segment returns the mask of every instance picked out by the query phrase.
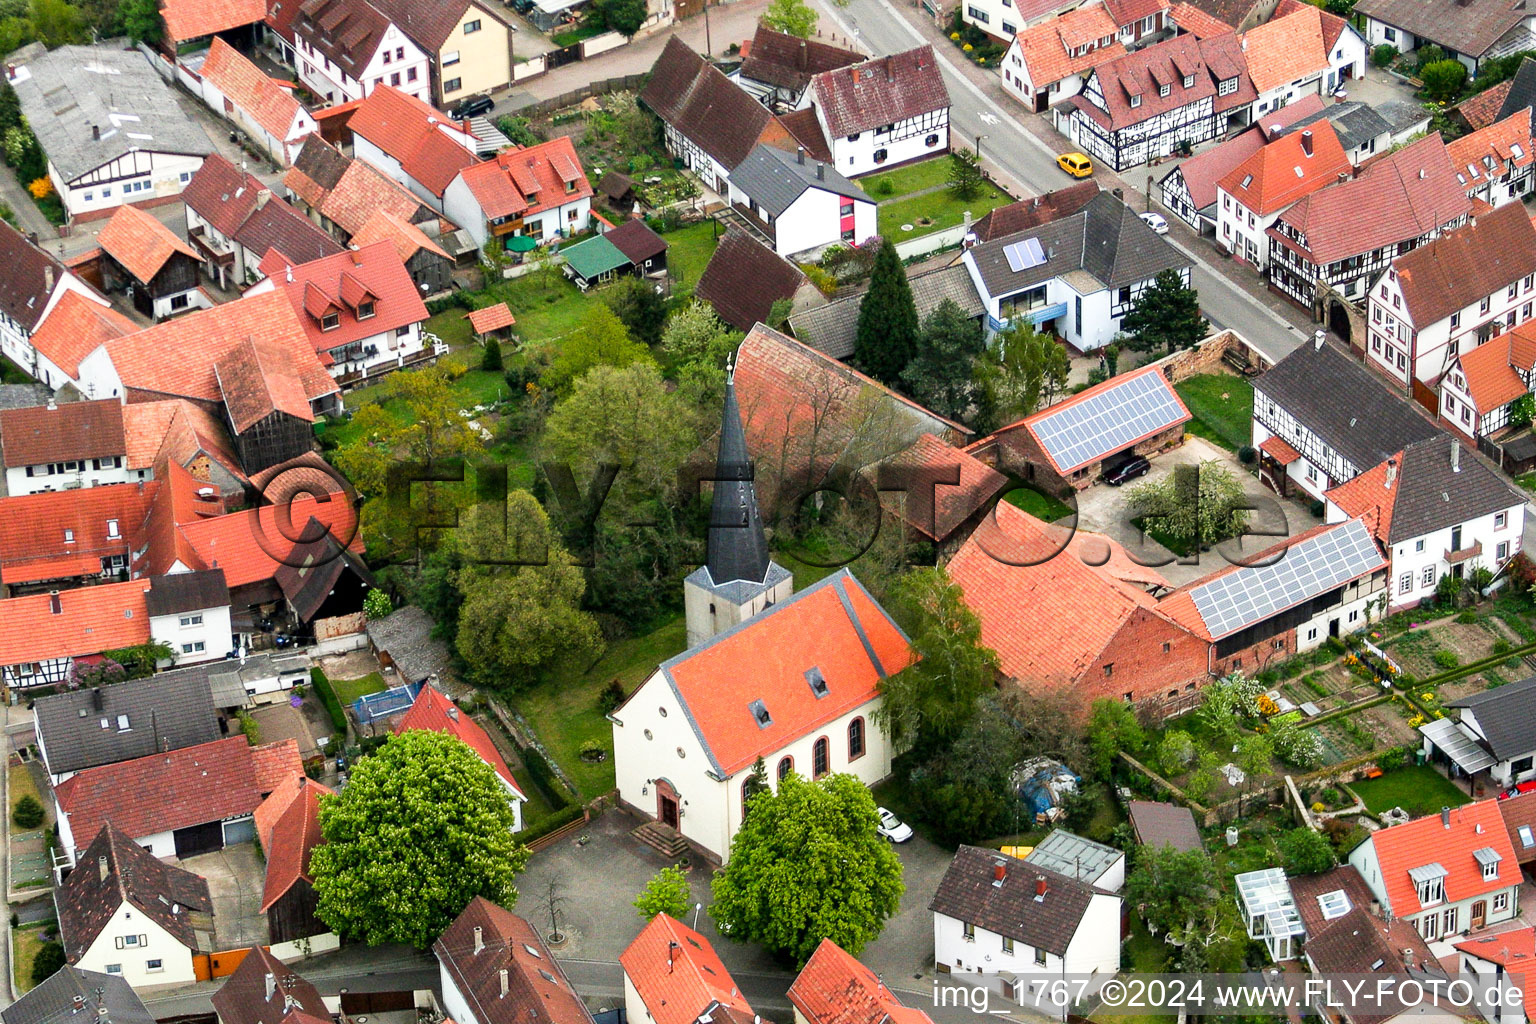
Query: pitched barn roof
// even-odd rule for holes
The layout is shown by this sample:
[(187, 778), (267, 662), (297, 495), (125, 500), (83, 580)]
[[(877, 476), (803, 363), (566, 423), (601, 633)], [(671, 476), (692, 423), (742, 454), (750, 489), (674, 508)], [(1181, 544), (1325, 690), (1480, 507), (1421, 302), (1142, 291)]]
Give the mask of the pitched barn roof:
[(183, 241), (152, 215), (137, 207), (125, 204), (117, 207), (98, 235), (98, 242), (103, 250), (142, 283), (150, 282), (172, 256), (178, 253), (201, 263), (201, 258)]
[(126, 452), (123, 405), (114, 398), (52, 406), (0, 411), (0, 461), (7, 467), (23, 467), (68, 460), (120, 456)]
[[(479, 1024), (526, 1024), (531, 1015), (544, 1024), (592, 1024), (592, 1016), (537, 932), (526, 920), (477, 895), (432, 946), (444, 971), (476, 1013)], [(501, 994), (504, 976), (507, 995)]]
[[(245, 112), (274, 138), (283, 141), (288, 140), (299, 116), (305, 110), (289, 89), (285, 89), (237, 50), (219, 37), (215, 37), (200, 71), (205, 80), (211, 82), (234, 105)], [(262, 0), (254, 0), (258, 8), (263, 7)]]
[(789, 146), (791, 135), (768, 109), (707, 62), (678, 37), (672, 35), (652, 68), (650, 79), (638, 98), (659, 116), (729, 170), (738, 165), (758, 142)]
[(201, 948), (191, 917), (191, 912), (212, 913), (213, 907), (206, 879), (163, 862), (135, 842), (134, 837), (114, 825), (102, 824), (92, 833), (75, 870), (71, 871), (56, 893), (60, 939), (71, 962), (83, 956), (124, 905), (152, 920), (188, 950)]
[(905, 52), (875, 58), (860, 64), (821, 73), (812, 78), (810, 87), (819, 113), (833, 137), (845, 136), (950, 108), (950, 97), (931, 45), (926, 44)]
[(765, 24), (759, 23), (741, 66), (741, 77), (798, 93), (803, 92), (814, 75), (859, 63), (866, 59), (862, 53), (815, 40), (801, 38), (774, 30)]
[(695, 287), (694, 296), (709, 302), (723, 322), (742, 331), (752, 330), (753, 325), (767, 320), (774, 302), (793, 297), (806, 280), (803, 272), (743, 231), (731, 229), (725, 233)]
[(650, 1019), (657, 1024), (692, 1024), (718, 1008), (731, 1021), (750, 1021), (755, 1013), (706, 937), (665, 913), (657, 914), (619, 956), (624, 975), (637, 992)]

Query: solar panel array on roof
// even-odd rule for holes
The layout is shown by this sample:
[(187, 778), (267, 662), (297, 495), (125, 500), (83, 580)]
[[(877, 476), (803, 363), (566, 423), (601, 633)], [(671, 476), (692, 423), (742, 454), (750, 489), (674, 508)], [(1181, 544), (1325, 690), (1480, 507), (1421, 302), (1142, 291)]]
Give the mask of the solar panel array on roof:
[(1068, 472), (1122, 449), (1183, 419), (1186, 413), (1173, 390), (1161, 373), (1149, 372), (1128, 379), (1091, 397), (1049, 412), (1031, 425), (1046, 452), (1063, 472)]
[(1029, 238), (1019, 242), (1005, 246), (1003, 250), (1011, 270), (1016, 273), (1042, 265), (1046, 262), (1045, 254), (1038, 238)]
[(1272, 565), (1241, 568), (1193, 589), (1190, 596), (1212, 637), (1219, 639), (1326, 592), (1379, 567), (1384, 562), (1365, 525), (1357, 518), (1292, 546)]

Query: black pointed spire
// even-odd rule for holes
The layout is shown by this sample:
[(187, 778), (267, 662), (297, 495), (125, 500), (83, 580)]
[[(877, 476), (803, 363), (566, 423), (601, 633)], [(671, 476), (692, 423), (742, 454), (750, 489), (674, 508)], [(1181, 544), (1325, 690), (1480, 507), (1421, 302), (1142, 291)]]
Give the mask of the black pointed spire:
[(753, 473), (734, 387), (734, 365), (728, 365), (723, 417), (715, 475), (710, 524), (707, 540), (707, 565), (712, 582), (717, 585), (735, 581), (766, 582), (770, 558), (753, 486)]

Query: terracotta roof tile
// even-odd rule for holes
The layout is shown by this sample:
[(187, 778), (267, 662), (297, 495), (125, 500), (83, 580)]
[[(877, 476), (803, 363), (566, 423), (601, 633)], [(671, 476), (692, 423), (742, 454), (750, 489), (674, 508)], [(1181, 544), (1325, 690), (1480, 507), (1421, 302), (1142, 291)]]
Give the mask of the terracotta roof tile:
[(0, 310), (30, 331), (36, 329), (53, 291), (63, 279), (66, 269), (55, 257), (28, 241), (27, 237), (8, 223), (0, 222), (0, 264), (6, 267), (6, 273), (0, 276)]
[(1271, 455), (1281, 465), (1287, 465), (1300, 459), (1301, 455), (1297, 450), (1278, 435), (1273, 435), (1258, 446), (1264, 451)]
[(1082, 8), (1057, 18), (1037, 24), (1018, 33), (1014, 42), (1024, 63), (1030, 80), (1037, 92), (1072, 75), (1085, 73), (1096, 66), (1124, 55), (1125, 47), (1117, 39), (1102, 47), (1096, 45), (1088, 51), (1074, 55), (1073, 50), (1087, 42), (1117, 35), (1117, 26), (1102, 4)]
[(901, 53), (878, 57), (861, 64), (822, 73), (813, 78), (810, 86), (819, 112), (833, 137), (845, 136), (950, 108), (950, 96), (931, 45), (925, 45)]
[(1326, 71), (1329, 66), (1329, 51), (1323, 39), (1322, 11), (1309, 4), (1302, 4), (1291, 13), (1277, 17), (1242, 34), (1241, 39), (1250, 77), (1256, 90), (1263, 93)]
[[(361, 248), (347, 250), (319, 260), (284, 268), (285, 261), (270, 255), (259, 266), (276, 291), (286, 296), (316, 353), (322, 353), (381, 334), (392, 340), (396, 329), (424, 322), (429, 316), (415, 284), (391, 242), (380, 241)], [(329, 297), (339, 315), (338, 327), (324, 330), (320, 319), (325, 307), (313, 310), (307, 296), (313, 288)], [(357, 319), (358, 306), (370, 297), (374, 300), (373, 316)]]
[[(376, 7), (388, 17), (409, 37), (430, 53), (442, 49), (470, 6), (467, 0), (449, 0), (428, 4), (415, 3), (410, 0), (374, 0)], [(485, 28), (500, 27), (505, 18), (494, 5), (476, 4), (476, 9), (488, 15), (496, 24)]]
[[(941, 880), (929, 907), (934, 912), (971, 924), (1063, 957), (1080, 928), (1097, 889), (1069, 876), (988, 849), (961, 845)], [(1001, 862), (1005, 875), (1002, 886), (995, 885), (995, 868)], [(1037, 900), (1039, 880), (1046, 881), (1045, 899)]]
[(1096, 182), (1088, 181), (1063, 187), (1045, 194), (998, 207), (984, 215), (973, 224), (973, 230), (982, 243), (1036, 227), (1078, 212), (1098, 195), (1100, 189)]
[[(149, 488), (124, 483), (75, 490), (43, 492), (0, 499), (0, 581), (9, 584), (44, 581), (78, 575), (99, 575), (102, 571), (102, 558), (127, 555), (142, 546), (141, 526), (149, 506)], [(110, 536), (115, 523), (117, 536)]]
[(343, 494), (337, 493), (320, 500), (308, 496), (294, 498), (286, 507), (268, 505), (212, 518), (195, 518), (177, 524), (180, 535), (204, 568), (223, 568), (230, 588), (272, 579), (282, 565), (288, 549), (310, 536), (304, 532), (311, 518), (316, 518), (355, 554), (361, 554), (365, 548), (356, 527), (358, 516)]
[(321, 212), (345, 231), (352, 233), (363, 225), (374, 213), (382, 210), (393, 213), (405, 220), (414, 220), (420, 207), (419, 201), (395, 182), (362, 161), (353, 160), (320, 205)]
[(1468, 98), (1452, 109), (1457, 110), (1473, 131), (1488, 127), (1495, 123), (1513, 84), (1512, 80), (1505, 80)]
[(1395, 259), (1393, 265), (1411, 324), (1422, 330), (1536, 272), (1536, 229), (1521, 204), (1510, 204), (1486, 214)]
[[(324, 842), (319, 823), (319, 803), (321, 795), (331, 795), (332, 791), (318, 782), (309, 781), (302, 772), (292, 776), (257, 808), (257, 825), (266, 862), (266, 869), (261, 909), (264, 914), (301, 879), (312, 882), (309, 872), (310, 858), (315, 848)], [(267, 828), (262, 827), (264, 811), (268, 816)]]
[(947, 444), (931, 433), (925, 433), (909, 448), (887, 460), (888, 464), (905, 467), (922, 467), (932, 470), (948, 470), (958, 468), (959, 484), (937, 483), (930, 489), (918, 487), (907, 492), (903, 502), (898, 492), (881, 492), (882, 501), (889, 499), (900, 502), (901, 513), (910, 525), (934, 540), (944, 540), (1007, 486), (1007, 478), (966, 451)]
[[(1496, 801), (1489, 799), (1449, 810), (1450, 827), (1443, 825), (1441, 815), (1431, 815), (1376, 831), (1367, 841), (1374, 845), (1389, 906), (1382, 908), (1398, 918), (1421, 909), (1416, 889), (1409, 875), (1409, 870), (1436, 862), (1448, 871), (1444, 883), (1446, 904), (1452, 905), (1519, 884), (1518, 863)], [(1473, 852), (1491, 847), (1510, 867), (1497, 878), (1486, 881)]]
[(379, 241), (387, 241), (393, 246), (403, 262), (407, 262), (421, 250), (425, 249), (445, 260), (451, 259), (447, 252), (415, 225), (390, 211), (380, 210), (370, 216), (360, 229), (353, 234), (351, 242), (361, 248)]
[(1218, 186), (1253, 213), (1263, 216), (1278, 212), (1309, 194), (1338, 181), (1339, 175), (1351, 173), (1352, 166), (1331, 123), (1319, 120), (1308, 130), (1284, 136), (1265, 145), (1219, 181)]
[(1386, 0), (1362, 0), (1356, 9), (1357, 13), (1409, 32), (1423, 41), (1433, 42), (1447, 49), (1477, 58), (1483, 56), (1527, 15), (1523, 0)]
[(516, 320), (505, 302), (500, 302), (465, 314), (465, 318), (469, 320), (473, 331), (477, 334), (484, 334), (515, 325)]
[(367, 0), (303, 0), (293, 24), (293, 31), (312, 45), (313, 49), (338, 65), (340, 69), (355, 79), (361, 78), (391, 25), (389, 19)]
[(124, 205), (118, 206), (97, 237), (102, 249), (140, 282), (149, 283), (172, 256), (179, 253), (201, 263), (201, 258), (183, 241), (152, 215), (134, 206)]
[[(330, 1021), (330, 1015), (316, 987), (279, 960), (267, 948), (256, 946), (249, 950), (237, 969), (210, 998), (221, 1024), (288, 1024), (293, 1019)], [(318, 783), (311, 783), (311, 788), (326, 791)], [(271, 868), (269, 859), (268, 872), (270, 878)]]
[(136, 323), (101, 301), (72, 289), (65, 292), (30, 340), (39, 353), (72, 378), (78, 375), (80, 361), (108, 341), (133, 333), (140, 328)]
[(921, 1010), (904, 1006), (876, 974), (829, 939), (823, 939), (792, 984), (787, 994), (799, 1017), (812, 1024), (931, 1024), (930, 1018)]
[(1232, 31), (1233, 27), (1212, 14), (1181, 0), (1170, 8), (1170, 17), (1179, 28), (1194, 35), (1199, 40)]
[[(1402, 489), (1396, 486), (1387, 487), (1388, 465), (1386, 461), (1325, 492), (1327, 499), (1339, 507), (1348, 517), (1361, 519), (1379, 543), (1388, 544), (1395, 499)], [(1390, 458), (1397, 468), (1403, 465), (1403, 452), (1398, 452)]]
[[(580, 165), (570, 138), (564, 136), (533, 146), (499, 152), (495, 159), (464, 168), (459, 173), (487, 219), (521, 214), (529, 216), (592, 196), (593, 189)], [(568, 191), (566, 187), (568, 177), (574, 188)]]
[(223, 422), (210, 414), (203, 407), (179, 399), (126, 405), (122, 408), (129, 470), (158, 466), (163, 457), (183, 468), (190, 466), (199, 455), (206, 455), (238, 479), (244, 479), (244, 473)]
[(1163, 178), (1180, 175), (1196, 210), (1203, 210), (1217, 202), (1217, 183), (1265, 146), (1265, 134), (1257, 128), (1242, 133), (1186, 160)]
[(260, 261), (276, 250), (287, 260), (296, 264), (309, 262), (339, 253), (344, 250), (329, 234), (281, 198), (273, 198), (258, 206), (244, 221), (233, 237)]
[(625, 976), (638, 994), (651, 1020), (658, 1024), (692, 1024), (715, 1008), (734, 1010), (749, 1020), (754, 1012), (707, 938), (665, 913), (660, 913), (650, 921), (620, 955), (620, 962)]
[(741, 69), (742, 77), (798, 93), (803, 92), (812, 75), (859, 63), (867, 59), (862, 53), (815, 40), (809, 40), (773, 30), (760, 22), (745, 54)]
[(208, 914), (214, 910), (207, 882), (197, 875), (158, 860), (119, 828), (105, 825), (88, 837), (77, 835), (77, 842), (87, 843), (78, 870), (72, 871), (57, 891), (61, 940), (69, 960), (78, 961), (125, 904), (161, 926), (181, 945), (197, 951), (199, 943), (188, 910)]
[(750, 331), (755, 324), (766, 321), (774, 301), (793, 297), (806, 280), (804, 273), (743, 231), (727, 229), (695, 287), (695, 296), (711, 303), (722, 320), (729, 325), (743, 331)]
[(830, 164), (833, 160), (831, 151), (813, 108), (807, 107), (778, 116), (779, 121), (798, 146), (803, 147), (811, 158)]
[[(443, 969), (461, 993), (485, 1010), (478, 1024), (525, 1024), (532, 1017), (544, 1024), (593, 1024), (591, 1015), (536, 931), (527, 921), (477, 895), (432, 947)], [(508, 995), (501, 996), (501, 970), (507, 970)], [(475, 942), (474, 929), (480, 928), (481, 943)]]
[(467, 127), (415, 97), (389, 85), (379, 85), (361, 102), (348, 122), (349, 129), (398, 161), (405, 172), (439, 198), (460, 170), (481, 162), (472, 150), (478, 142)]
[(1529, 985), (1536, 979), (1536, 929), (1527, 927), (1466, 939), (1454, 945), (1457, 950), (1505, 968), (1507, 983), (1514, 986), (1519, 992), (1520, 1005), (1524, 1005)]
[(150, 640), (150, 628), (144, 595), (149, 588), (148, 581), (137, 580), (61, 591), (57, 596), (60, 612), (52, 612), (52, 596), (45, 593), (0, 600), (0, 665), (14, 665), (57, 658), (85, 656), (137, 645)]
[[(1102, 64), (1093, 71), (1108, 109), (1107, 113), (1087, 101), (1082, 95), (1072, 97), (1073, 106), (1098, 123), (1117, 131), (1160, 115), (1210, 98), (1219, 110), (1251, 102), (1256, 97), (1235, 33), (1200, 39), (1188, 34), (1173, 37)], [(1226, 96), (1218, 96), (1218, 81), (1234, 77), (1238, 80), (1238, 90)], [(1193, 84), (1187, 88), (1182, 85), (1185, 75), (1193, 75)], [(1170, 85), (1168, 96), (1160, 95), (1160, 83)], [(1131, 107), (1131, 96), (1140, 97), (1139, 106)]]
[(32, 466), (68, 460), (121, 456), (126, 452), (122, 406), (117, 400), (106, 399), (45, 407), (37, 407), (0, 411), (0, 460), (7, 468)]
[(1517, 369), (1529, 372), (1536, 369), (1536, 331), (1527, 322), (1499, 337), (1491, 339), (1459, 357), (1459, 364), (1468, 384), (1468, 390), (1479, 413), (1486, 414), (1526, 394), (1529, 390)]
[(251, 749), (253, 775), (256, 789), (264, 795), (269, 794), (290, 778), (305, 776), (297, 740), (291, 738), (256, 746)]
[[(168, 38), (175, 41), (187, 41), (264, 21), (267, 12), (264, 0), (161, 0), (161, 13)], [(215, 45), (222, 41), (215, 38)]]
[(237, 168), (219, 153), (208, 155), (181, 192), (182, 202), (224, 236), (231, 238), (256, 207), (257, 196), (265, 187), (257, 178)]
[(1447, 154), (1458, 179), (1469, 191), (1531, 164), (1536, 158), (1532, 141), (1531, 108), (1524, 107), (1502, 120), (1446, 144)]
[(404, 714), (394, 728), (396, 734), (413, 730), (440, 732), (453, 735), (467, 745), (507, 783), (520, 799), (525, 799), (503, 758), (490, 736), (470, 715), (461, 711), (452, 700), (428, 684), (422, 687), (410, 709)]
[[(1497, 803), (1513, 848), (1520, 863), (1526, 864), (1536, 860), (1536, 793), (1521, 793)], [(1527, 829), (1527, 836), (1521, 836), (1521, 828)]]
[(707, 62), (680, 39), (673, 35), (653, 66), (649, 80), (638, 98), (673, 127), (730, 170), (739, 164), (757, 143), (790, 137), (771, 111)]
[[(304, 109), (290, 90), (284, 88), (221, 38), (215, 37), (200, 72), (205, 80), (209, 81), (230, 101), (279, 141), (289, 141), (296, 129), (302, 129)], [(264, 12), (264, 0), (255, 0), (256, 7)]]
[(247, 338), (225, 353), (215, 365), (214, 369), (233, 430), (239, 435), (272, 413), (282, 412), (307, 422), (314, 420), (302, 382), (284, 358), (283, 350), (267, 341)]

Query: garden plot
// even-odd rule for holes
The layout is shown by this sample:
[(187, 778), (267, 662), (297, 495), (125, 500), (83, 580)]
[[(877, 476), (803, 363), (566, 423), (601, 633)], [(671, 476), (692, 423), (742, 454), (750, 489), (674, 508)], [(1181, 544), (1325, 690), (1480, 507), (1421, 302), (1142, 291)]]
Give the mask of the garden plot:
[(1434, 625), (1411, 630), (1386, 642), (1385, 648), (1404, 672), (1422, 680), (1494, 654), (1493, 645), (1502, 638), (1481, 621), (1461, 622), (1446, 620)]

